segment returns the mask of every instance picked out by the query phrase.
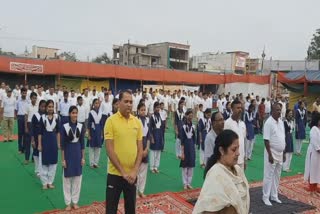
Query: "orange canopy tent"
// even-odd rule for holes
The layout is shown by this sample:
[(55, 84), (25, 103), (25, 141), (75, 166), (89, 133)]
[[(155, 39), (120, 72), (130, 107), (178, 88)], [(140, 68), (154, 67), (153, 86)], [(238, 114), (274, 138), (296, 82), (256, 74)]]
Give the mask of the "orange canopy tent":
[(82, 62), (71, 62), (60, 60), (47, 60), (0, 56), (0, 72), (13, 73), (20, 73), (40, 75), (48, 75), (71, 76), (90, 78), (109, 78), (133, 80), (150, 81), (160, 82), (164, 84), (168, 83), (191, 84), (198, 85), (221, 84), (237, 82), (265, 84), (270, 84), (270, 76), (242, 75), (228, 74), (230, 75), (220, 75), (207, 73), (186, 71), (167, 69), (141, 68), (108, 64), (102, 64)]

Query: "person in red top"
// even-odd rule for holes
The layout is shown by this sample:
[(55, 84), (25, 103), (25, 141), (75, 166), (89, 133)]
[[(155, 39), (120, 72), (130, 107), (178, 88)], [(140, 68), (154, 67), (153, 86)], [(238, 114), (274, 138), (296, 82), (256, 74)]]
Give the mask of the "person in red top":
[(261, 102), (258, 107), (259, 119), (259, 123), (260, 127), (259, 125), (260, 129), (259, 132), (262, 133), (263, 127), (263, 122), (265, 118), (265, 98), (262, 98)]

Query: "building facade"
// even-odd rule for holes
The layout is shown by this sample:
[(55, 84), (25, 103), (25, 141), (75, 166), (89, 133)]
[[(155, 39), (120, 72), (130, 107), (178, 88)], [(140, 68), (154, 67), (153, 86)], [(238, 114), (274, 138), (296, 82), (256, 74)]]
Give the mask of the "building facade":
[(182, 70), (188, 70), (189, 64), (189, 52), (190, 46), (176, 43), (165, 42), (163, 43), (159, 43), (144, 45), (132, 44), (128, 43), (121, 46), (113, 45), (113, 63), (115, 64), (133, 66), (143, 66), (165, 68), (175, 69)]
[(241, 51), (234, 51), (234, 52), (212, 53), (213, 52), (203, 53), (201, 55), (193, 56), (190, 60), (190, 70), (202, 72), (209, 72), (221, 74), (225, 74), (231, 73), (242, 74), (246, 73), (246, 61), (249, 57), (249, 53)]

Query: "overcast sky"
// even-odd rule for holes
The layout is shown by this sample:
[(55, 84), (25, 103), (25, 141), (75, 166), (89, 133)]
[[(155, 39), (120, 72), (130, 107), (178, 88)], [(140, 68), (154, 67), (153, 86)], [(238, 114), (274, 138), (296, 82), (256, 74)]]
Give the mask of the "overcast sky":
[(0, 0), (1, 9), (0, 16), (0, 48), (17, 53), (22, 53), (27, 45), (30, 51), (33, 45), (52, 47), (58, 48), (62, 51), (74, 51), (80, 59), (92, 58), (104, 52), (112, 54), (112, 44), (122, 44), (127, 42), (143, 44), (168, 41), (183, 43), (189, 43), (191, 47), (191, 56), (203, 52), (221, 52), (237, 50), (250, 52), (250, 57), (260, 57), (265, 45), (267, 58), (280, 59), (305, 59), (306, 51), (315, 30), (320, 27), (320, 0), (314, 0), (192, 0), (128, 0), (124, 1), (118, 0), (109, 1), (105, 0)]

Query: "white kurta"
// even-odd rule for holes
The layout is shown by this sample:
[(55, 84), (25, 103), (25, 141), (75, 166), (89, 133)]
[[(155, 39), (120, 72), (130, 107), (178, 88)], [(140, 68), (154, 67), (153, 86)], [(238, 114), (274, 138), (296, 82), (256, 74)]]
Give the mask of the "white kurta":
[(305, 181), (309, 181), (310, 185), (315, 183), (320, 184), (320, 133), (320, 128), (314, 126), (311, 130), (310, 133), (310, 143), (308, 147), (305, 164), (305, 170), (304, 177)]
[(206, 212), (216, 212), (230, 206), (234, 207), (238, 214), (245, 214), (249, 213), (250, 203), (249, 186), (247, 180), (243, 171), (239, 166), (235, 165), (237, 175), (235, 175), (223, 165), (219, 163), (217, 163), (208, 171), (198, 199), (192, 213), (195, 214)]

